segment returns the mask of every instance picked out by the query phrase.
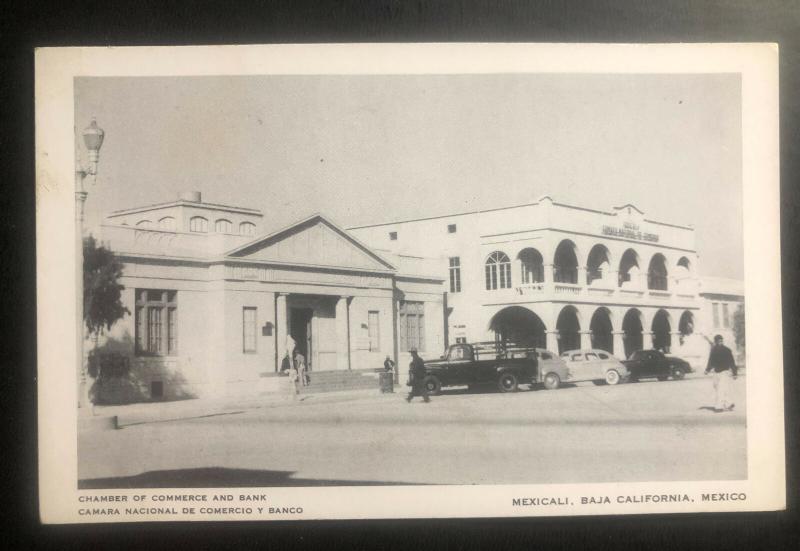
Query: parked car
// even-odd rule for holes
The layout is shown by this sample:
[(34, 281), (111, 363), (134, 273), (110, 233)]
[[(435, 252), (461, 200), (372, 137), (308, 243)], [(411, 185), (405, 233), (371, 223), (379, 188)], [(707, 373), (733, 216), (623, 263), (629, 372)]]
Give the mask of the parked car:
[(468, 344), (462, 343), (451, 345), (446, 354), (438, 360), (425, 361), (426, 374), (424, 382), (429, 393), (437, 394), (443, 387), (493, 385), (503, 392), (512, 392), (517, 390), (519, 384), (530, 384), (543, 383), (548, 388), (557, 388), (566, 373), (563, 363), (552, 361), (553, 355), (546, 351), (505, 343), (488, 342)]
[(544, 349), (536, 349), (536, 353), (538, 362), (538, 376), (545, 389), (551, 390), (558, 389), (562, 382), (568, 378), (568, 369), (565, 361), (556, 354)]
[(674, 379), (683, 379), (687, 373), (691, 373), (694, 371), (686, 361), (675, 356), (666, 355), (658, 350), (643, 350), (633, 352), (628, 360), (622, 361), (630, 372), (630, 380), (634, 381), (645, 378), (656, 378), (660, 381), (664, 381), (671, 377)]
[(561, 358), (565, 361), (568, 372), (568, 379), (564, 382), (571, 382), (592, 381), (599, 384), (605, 383), (611, 385), (626, 381), (629, 375), (629, 371), (621, 361), (606, 351), (602, 350), (587, 349), (585, 350), (570, 350), (562, 353)]

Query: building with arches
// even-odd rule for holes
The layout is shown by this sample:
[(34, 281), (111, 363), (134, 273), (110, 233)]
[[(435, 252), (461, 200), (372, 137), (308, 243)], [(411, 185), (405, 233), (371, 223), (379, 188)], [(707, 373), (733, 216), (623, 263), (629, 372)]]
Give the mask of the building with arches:
[(447, 338), (449, 342), (506, 339), (529, 343), (559, 352), (573, 348), (601, 348), (623, 358), (638, 349), (657, 348), (681, 355), (696, 366), (707, 358), (709, 325), (700, 319), (707, 315), (706, 300), (702, 297), (694, 227), (654, 220), (631, 203), (604, 210), (565, 204), (545, 195), (532, 204), (348, 228), (350, 232), (378, 251), (438, 258), (441, 276), (450, 283), (447, 292)]

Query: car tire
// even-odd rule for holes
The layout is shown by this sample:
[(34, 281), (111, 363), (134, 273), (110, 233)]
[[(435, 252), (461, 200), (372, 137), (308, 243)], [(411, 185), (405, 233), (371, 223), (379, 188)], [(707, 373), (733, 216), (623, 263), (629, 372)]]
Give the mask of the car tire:
[(543, 382), (546, 389), (550, 390), (554, 390), (559, 388), (560, 384), (560, 379), (558, 375), (554, 373), (547, 373), (545, 377)]
[(674, 380), (680, 380), (684, 378), (685, 376), (685, 370), (679, 367), (674, 367), (672, 370), (672, 376)]
[(605, 377), (605, 382), (609, 385), (615, 385), (621, 382), (621, 377), (618, 371), (614, 370), (615, 369), (611, 369), (606, 372)]
[(423, 384), (429, 394), (438, 395), (441, 391), (441, 381), (437, 377), (433, 376), (428, 376), (423, 380)]
[(501, 392), (515, 392), (518, 388), (518, 382), (516, 377), (513, 373), (508, 372), (501, 374), (498, 380), (498, 387)]

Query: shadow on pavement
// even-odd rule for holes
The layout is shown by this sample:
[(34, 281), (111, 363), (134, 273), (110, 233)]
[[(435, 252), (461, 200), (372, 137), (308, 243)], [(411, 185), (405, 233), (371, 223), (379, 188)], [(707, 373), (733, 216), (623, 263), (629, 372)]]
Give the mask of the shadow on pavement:
[(293, 471), (282, 471), (235, 469), (216, 467), (209, 468), (180, 469), (157, 471), (149, 471), (135, 476), (86, 479), (78, 481), (78, 489), (192, 488), (243, 487), (274, 487), (359, 486), (414, 485), (424, 485), (425, 484), (392, 482), (292, 478)]

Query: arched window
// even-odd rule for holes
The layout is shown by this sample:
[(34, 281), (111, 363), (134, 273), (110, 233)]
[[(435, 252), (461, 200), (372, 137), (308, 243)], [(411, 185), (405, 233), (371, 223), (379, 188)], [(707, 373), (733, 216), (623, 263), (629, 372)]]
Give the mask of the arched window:
[(231, 221), (224, 219), (220, 219), (215, 222), (215, 231), (218, 233), (232, 233), (232, 225)]
[(569, 240), (564, 240), (559, 243), (554, 256), (554, 281), (561, 283), (578, 284), (578, 264), (576, 252), (577, 248), (573, 242)]
[(587, 262), (587, 284), (592, 284), (593, 281), (599, 280), (603, 280), (606, 276), (610, 268), (610, 254), (607, 248), (603, 245), (598, 244), (591, 248)]
[(511, 288), (511, 269), (509, 257), (504, 252), (496, 251), (491, 254), (488, 258), (485, 265), (486, 285), (486, 290), (494, 290), (498, 288)]
[(148, 229), (152, 227), (152, 223), (150, 220), (144, 219), (146, 220), (141, 220), (136, 223), (136, 226), (141, 228)]
[(202, 217), (197, 216), (190, 219), (190, 232), (207, 233), (208, 231), (208, 220)]
[(255, 224), (248, 222), (242, 222), (239, 226), (239, 233), (242, 235), (251, 236), (255, 234)]
[(535, 283), (544, 281), (543, 262), (542, 256), (536, 249), (530, 248), (526, 248), (521, 251), (518, 256), (521, 267), (521, 280), (523, 284)]
[(158, 223), (159, 229), (170, 231), (174, 231), (176, 228), (176, 223), (175, 218), (171, 217), (172, 216), (168, 216), (160, 219)]
[(651, 260), (648, 271), (648, 289), (655, 290), (662, 290), (666, 291), (668, 288), (668, 276), (665, 257), (662, 254), (656, 253)]

